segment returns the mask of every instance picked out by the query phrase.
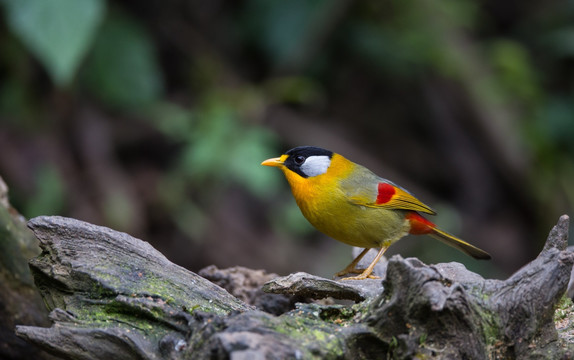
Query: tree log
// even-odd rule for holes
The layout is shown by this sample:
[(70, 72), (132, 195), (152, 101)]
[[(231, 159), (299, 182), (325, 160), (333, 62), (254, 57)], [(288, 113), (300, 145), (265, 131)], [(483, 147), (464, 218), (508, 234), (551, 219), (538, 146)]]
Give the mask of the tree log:
[[(357, 304), (334, 304), (296, 303), (295, 308), (280, 315), (273, 315), (240, 300), (202, 277), (171, 263), (148, 244), (122, 233), (74, 220), (58, 217), (41, 217), (30, 220), (29, 225), (40, 241), (43, 253), (30, 262), (35, 281), (51, 311), (52, 327), (18, 326), (18, 335), (56, 355), (72, 359), (110, 358), (123, 359), (374, 359), (385, 358), (410, 359), (417, 356), (440, 359), (464, 358), (475, 359), (504, 358), (566, 358), (574, 354), (574, 345), (559, 340), (553, 321), (554, 310), (565, 291), (574, 260), (574, 254), (566, 250), (569, 217), (563, 216), (551, 232), (544, 248), (537, 258), (506, 280), (486, 280), (457, 263), (426, 265), (418, 260), (394, 256), (388, 261), (385, 281), (365, 282), (339, 282), (301, 274), (271, 281), (264, 288), (274, 292), (303, 297), (315, 296), (352, 299)], [(210, 269), (206, 272), (223, 284), (239, 277), (244, 287), (249, 287), (244, 269), (234, 268), (226, 279), (225, 271)], [(257, 292), (239, 290), (244, 300), (252, 299)], [(382, 292), (371, 289), (374, 283), (383, 288)]]
[(14, 328), (17, 324), (24, 324), (40, 326), (49, 326), (48, 312), (34, 284), (33, 279), (28, 267), (28, 260), (40, 253), (40, 248), (37, 240), (31, 231), (27, 229), (25, 220), (10, 204), (8, 200), (8, 189), (0, 176), (0, 359), (37, 359), (46, 357), (46, 354), (15, 335)]

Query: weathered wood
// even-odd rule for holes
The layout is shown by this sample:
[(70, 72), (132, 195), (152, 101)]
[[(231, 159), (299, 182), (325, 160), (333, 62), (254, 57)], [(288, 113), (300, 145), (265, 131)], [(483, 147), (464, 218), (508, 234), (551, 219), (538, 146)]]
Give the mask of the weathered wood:
[(8, 189), (0, 176), (0, 359), (36, 359), (43, 358), (47, 355), (16, 336), (13, 328), (18, 324), (23, 324), (39, 326), (49, 326), (48, 312), (43, 303), (39, 293), (34, 285), (32, 276), (28, 267), (28, 260), (41, 252), (37, 240), (26, 226), (26, 221), (10, 204), (8, 200)]
[(563, 215), (552, 231), (541, 254), (533, 261), (506, 280), (485, 280), (464, 269), (446, 273), (443, 265), (427, 266), (415, 259), (409, 260), (394, 258), (389, 262), (384, 294), (372, 305), (368, 321), (379, 337), (391, 342), (394, 337), (398, 342), (396, 353), (401, 359), (421, 354), (435, 356), (440, 353), (442, 357), (482, 359), (495, 358), (525, 358), (537, 356), (550, 359), (558, 358), (563, 350), (557, 343), (557, 334), (553, 320), (554, 309), (565, 291), (574, 260), (574, 254), (566, 251), (569, 218)]
[(263, 291), (276, 294), (285, 294), (301, 296), (308, 298), (318, 299), (331, 297), (332, 298), (342, 300), (363, 301), (374, 297), (382, 292), (383, 288), (380, 280), (373, 279), (341, 281), (331, 280), (301, 272), (284, 277), (278, 277), (264, 284)]
[[(292, 278), (275, 280), (265, 287), (296, 296), (323, 296), (348, 297), (360, 302), (354, 305), (297, 304), (295, 309), (278, 316), (255, 309), (199, 276), (171, 263), (146, 243), (124, 234), (71, 219), (56, 217), (43, 217), (30, 220), (30, 226), (40, 241), (44, 252), (30, 263), (35, 279), (51, 309), (52, 328), (22, 326), (16, 330), (20, 336), (64, 358), (88, 359), (94, 356), (127, 359), (275, 359), (293, 358), (358, 359), (385, 358), (409, 359), (418, 355), (438, 359), (465, 358), (479, 359), (498, 358), (558, 358), (574, 354), (572, 345), (559, 343), (552, 317), (555, 306), (565, 291), (574, 259), (574, 254), (565, 250), (569, 219), (564, 216), (553, 230), (540, 256), (507, 280), (486, 280), (455, 263), (428, 266), (417, 260), (395, 256), (389, 260), (383, 293), (353, 290), (351, 282), (337, 285), (333, 281), (300, 274)], [(252, 303), (261, 280), (249, 281), (249, 270), (242, 268), (223, 275), (218, 269), (210, 269), (203, 274), (228, 284), (235, 279), (240, 282), (226, 287)], [(242, 291), (241, 286), (254, 289)]]
[(201, 276), (223, 288), (231, 294), (244, 302), (270, 314), (279, 315), (294, 309), (296, 302), (309, 302), (306, 298), (281, 294), (265, 293), (262, 288), (264, 284), (279, 276), (273, 273), (268, 273), (263, 270), (255, 270), (239, 266), (225, 269), (220, 269), (213, 265), (207, 267), (202, 269), (197, 273)]
[(227, 314), (233, 311), (246, 311), (252, 308), (205, 279), (170, 262), (160, 253), (147, 243), (122, 233), (76, 220), (59, 217), (40, 217), (30, 220), (29, 225), (40, 241), (43, 254), (29, 262), (34, 277), (47, 305), (52, 309), (51, 318), (58, 325), (47, 329), (19, 327), (18, 334), (36, 343), (59, 356), (90, 359), (94, 356), (114, 358), (120, 354), (125, 358), (161, 358), (160, 344), (167, 342), (179, 343), (190, 330), (189, 322), (193, 321), (192, 312), (201, 311), (217, 314)]

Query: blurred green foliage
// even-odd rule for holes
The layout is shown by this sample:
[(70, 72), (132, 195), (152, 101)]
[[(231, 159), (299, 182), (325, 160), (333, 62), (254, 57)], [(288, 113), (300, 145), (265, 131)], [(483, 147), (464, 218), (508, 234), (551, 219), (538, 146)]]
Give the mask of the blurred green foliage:
[(163, 82), (161, 70), (157, 61), (153, 42), (142, 26), (122, 12), (114, 11), (109, 15), (100, 28), (93, 45), (92, 52), (83, 72), (86, 87), (99, 99), (112, 108), (133, 108), (144, 106), (159, 100), (163, 91)]
[(307, 43), (313, 40), (311, 34), (317, 31), (329, 10), (341, 1), (317, 0), (313, 1), (301, 0), (294, 0), (287, 2), (271, 2), (264, 0), (247, 1), (242, 13), (241, 24), (246, 41), (252, 42), (264, 52), (273, 66), (279, 68), (291, 65), (299, 61), (304, 54)]
[(6, 19), (11, 30), (44, 65), (55, 83), (62, 86), (69, 84), (82, 60), (92, 44), (93, 38), (105, 12), (105, 1), (101, 0), (2, 0), (6, 13)]
[(64, 182), (57, 168), (52, 164), (46, 164), (38, 169), (38, 172), (35, 176), (36, 183), (35, 186), (36, 189), (33, 195), (34, 201), (28, 202), (26, 208), (22, 209), (24, 213), (31, 217), (52, 213), (60, 213), (64, 211), (65, 207), (65, 195)]
[[(574, 8), (569, 3), (519, 4), (464, 0), (431, 1), (403, 0), (353, 2), (320, 0), (215, 2), (68, 0), (0, 0), (4, 23), (0, 45), (0, 128), (11, 133), (3, 139), (4, 152), (16, 151), (15, 155), (0, 157), (0, 175), (12, 177), (12, 187), (26, 217), (50, 212), (72, 215), (101, 213), (106, 222), (126, 231), (146, 232), (147, 216), (166, 217), (197, 245), (203, 243), (215, 213), (229, 201), (227, 196), (237, 188), (259, 207), (272, 206), (271, 213), (252, 211), (261, 223), (269, 222), (278, 233), (304, 238), (312, 232), (290, 199), (284, 202), (285, 184), (279, 172), (259, 166), (262, 160), (276, 155), (288, 145), (301, 145), (298, 139), (341, 139), (330, 143), (352, 142), (364, 152), (372, 152), (394, 171), (426, 184), (438, 184), (434, 190), (467, 212), (474, 221), (506, 228), (497, 221), (523, 227), (516, 237), (544, 233), (556, 216), (574, 208), (574, 68)], [(91, 133), (80, 139), (88, 113), (106, 125), (99, 135), (108, 140), (87, 146)], [(268, 118), (275, 108), (293, 112), (304, 126), (276, 126)], [(470, 152), (483, 161), (469, 175), (457, 167), (457, 155)], [(456, 126), (445, 126), (438, 109), (446, 108)], [(446, 227), (466, 222), (455, 216), (445, 216)], [(460, 134), (466, 135), (470, 150), (460, 149)], [(78, 191), (86, 190), (80, 205), (71, 200)], [(485, 198), (482, 209), (472, 203)], [(20, 167), (23, 162), (32, 169), (27, 172)]]
[[(276, 153), (277, 138), (272, 132), (254, 123), (252, 113), (262, 111), (263, 95), (254, 89), (226, 89), (217, 84), (217, 70), (210, 69), (212, 63), (198, 59), (193, 73), (199, 81), (196, 85), (201, 96), (194, 110), (163, 100), (164, 80), (158, 60), (154, 40), (142, 25), (128, 13), (115, 5), (109, 8), (104, 0), (69, 1), (3, 0), (6, 20), (12, 32), (44, 66), (57, 87), (67, 87), (76, 78), (76, 87), (86, 90), (106, 108), (118, 110), (144, 117), (168, 138), (180, 145), (180, 152), (158, 187), (166, 209), (171, 212), (180, 228), (193, 238), (200, 238), (206, 221), (205, 206), (211, 201), (215, 201), (225, 187), (237, 183), (243, 186), (255, 196), (263, 198), (277, 192), (280, 181), (279, 174), (261, 167), (258, 162)], [(65, 194), (65, 184), (56, 167), (45, 165), (36, 176), (35, 197), (29, 201), (23, 210), (27, 216), (64, 212), (64, 198), (73, 194)], [(121, 228), (128, 228), (131, 220), (129, 202), (120, 192), (106, 198), (102, 206), (105, 217)], [(13, 91), (16, 87), (6, 86), (1, 101), (5, 112), (16, 114), (11, 109), (15, 103), (24, 102), (21, 107), (30, 106), (29, 102)], [(189, 193), (189, 188), (202, 189), (195, 200)]]

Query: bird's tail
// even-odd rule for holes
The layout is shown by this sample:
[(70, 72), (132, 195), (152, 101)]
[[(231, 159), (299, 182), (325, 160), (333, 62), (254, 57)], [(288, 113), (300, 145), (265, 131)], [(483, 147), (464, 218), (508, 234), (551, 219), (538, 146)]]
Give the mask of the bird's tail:
[(434, 227), (429, 234), (430, 236), (447, 244), (448, 245), (453, 247), (476, 259), (491, 259), (491, 255), (484, 251), (454, 236), (435, 227)]

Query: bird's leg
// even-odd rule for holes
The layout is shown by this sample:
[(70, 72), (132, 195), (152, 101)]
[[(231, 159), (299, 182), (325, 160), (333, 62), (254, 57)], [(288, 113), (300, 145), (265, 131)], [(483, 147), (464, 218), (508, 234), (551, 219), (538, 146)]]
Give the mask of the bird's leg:
[(350, 273), (359, 273), (363, 272), (363, 269), (357, 269), (356, 267), (359, 262), (365, 255), (370, 249), (371, 248), (365, 248), (351, 263), (342, 270), (336, 273), (335, 275), (336, 277), (344, 275)]
[[(340, 280), (363, 280), (367, 278), (377, 279), (380, 277), (372, 275), (372, 272), (375, 266), (381, 257), (385, 252), (388, 248), (388, 246), (382, 246), (374, 259), (371, 263), (360, 275), (352, 277), (347, 277)], [(364, 255), (362, 252), (359, 256)]]

